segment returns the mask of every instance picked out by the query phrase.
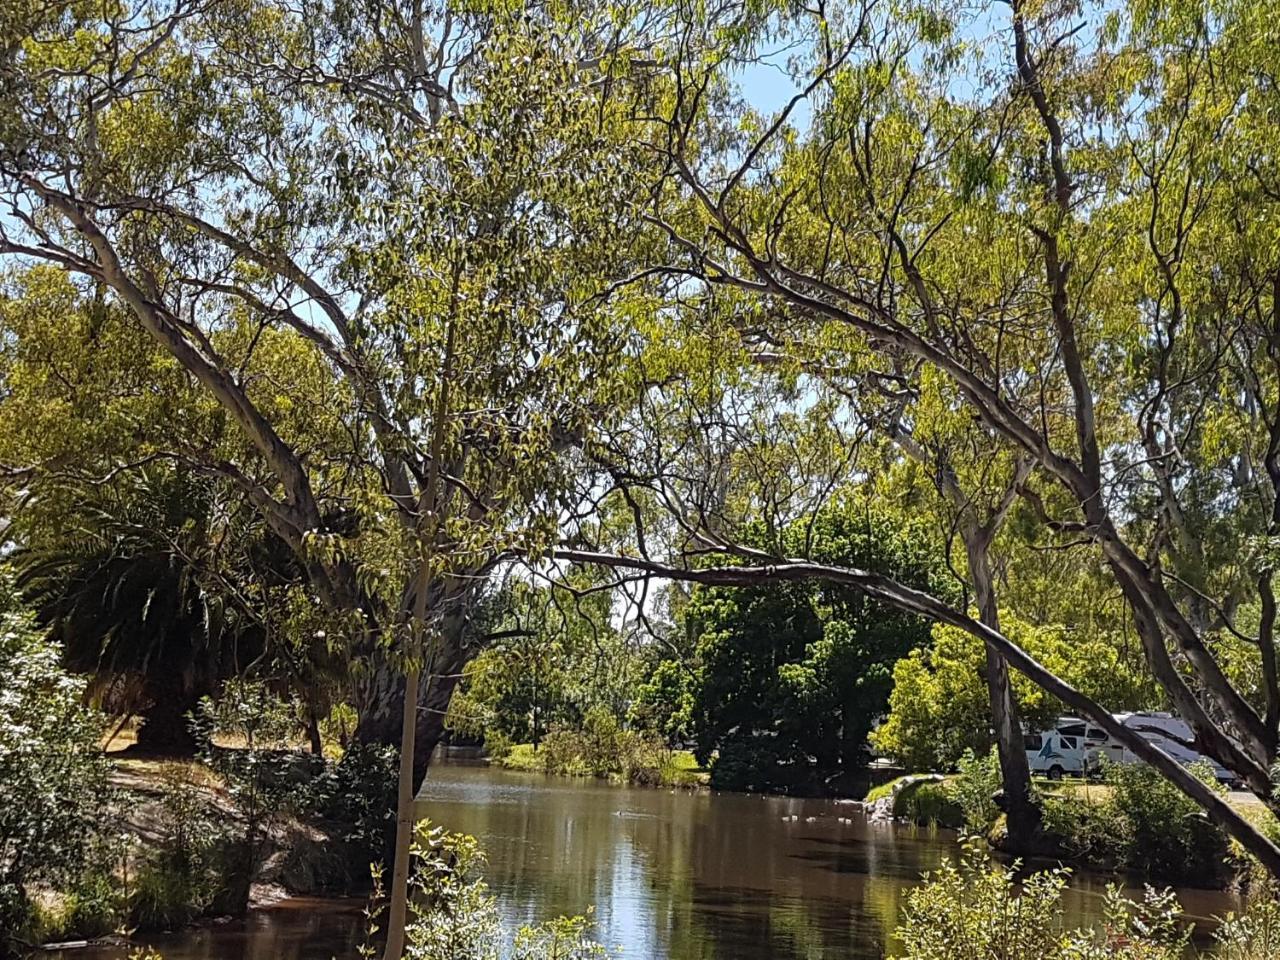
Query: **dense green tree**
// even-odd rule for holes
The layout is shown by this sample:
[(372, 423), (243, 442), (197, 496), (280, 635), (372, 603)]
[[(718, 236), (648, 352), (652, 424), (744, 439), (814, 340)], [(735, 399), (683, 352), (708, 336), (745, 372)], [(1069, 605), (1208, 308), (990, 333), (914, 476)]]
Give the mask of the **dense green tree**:
[[(930, 645), (913, 651), (895, 665), (888, 715), (870, 737), (873, 747), (911, 770), (944, 771), (952, 770), (967, 750), (984, 757), (993, 745), (989, 701), (985, 681), (986, 659), (981, 641), (966, 632), (949, 626), (935, 626)], [(1078, 637), (1059, 626), (1036, 627), (1007, 614), (1001, 619), (1006, 635), (1053, 672), (1089, 696), (1115, 711), (1158, 707), (1157, 691), (1144, 676), (1134, 676), (1121, 660), (1117, 645), (1104, 638)], [(1029, 729), (1044, 729), (1067, 708), (1024, 676), (1014, 676), (1012, 686), (1019, 713)]]
[[(921, 619), (872, 601), (854, 589), (813, 582), (746, 588), (697, 587), (684, 613), (697, 637), (691, 693), (692, 734), (700, 761), (711, 764), (713, 782), (723, 787), (815, 789), (834, 775), (859, 771), (865, 763), (868, 731), (889, 702), (894, 663), (928, 640), (928, 624)], [(923, 524), (904, 524), (850, 495), (809, 521), (781, 531), (782, 542), (819, 562), (852, 565), (887, 573), (926, 589), (946, 591), (946, 577), (933, 541)]]

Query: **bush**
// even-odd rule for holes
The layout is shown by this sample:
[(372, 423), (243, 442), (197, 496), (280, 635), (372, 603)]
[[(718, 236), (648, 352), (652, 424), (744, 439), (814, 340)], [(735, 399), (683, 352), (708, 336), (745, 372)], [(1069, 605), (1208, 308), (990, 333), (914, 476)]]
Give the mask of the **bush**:
[(965, 817), (962, 809), (956, 802), (946, 784), (938, 781), (923, 780), (904, 785), (895, 796), (893, 814), (895, 818), (905, 819), (917, 824), (956, 828), (964, 825)]
[(356, 847), (371, 860), (385, 859), (394, 835), (398, 764), (398, 753), (394, 747), (352, 744), (337, 763), (325, 763), (317, 773), (294, 794), (291, 803), (299, 814), (340, 823), (344, 827), (340, 838)]
[(958, 862), (947, 863), (908, 894), (903, 922), (896, 933), (906, 949), (898, 960), (956, 960), (967, 957), (1002, 960), (1181, 960), (1189, 935), (1179, 930), (1177, 900), (1170, 892), (1160, 893), (1149, 889), (1143, 902), (1128, 901), (1114, 887), (1107, 892), (1105, 926), (1096, 932), (1066, 929), (1061, 900), (1069, 872), (1062, 870), (1039, 872), (1020, 882), (1015, 877), (1016, 866), (1007, 869), (994, 864), (981, 839), (967, 839)]
[(980, 758), (971, 750), (966, 750), (958, 763), (959, 774), (947, 783), (947, 792), (961, 810), (965, 826), (972, 832), (985, 834), (990, 831), (999, 816), (1000, 811), (994, 799), (1002, 784), (1002, 777), (996, 752), (993, 748)]
[[(1096, 804), (1076, 794), (1043, 796), (1044, 827), (1059, 843), (1064, 854), (1103, 869), (1126, 868), (1152, 879), (1215, 887), (1228, 877), (1232, 851), (1226, 836), (1210, 822), (1197, 805), (1153, 769), (1143, 764), (1112, 765), (1105, 769), (1108, 796)], [(1191, 768), (1201, 779), (1220, 790), (1207, 764)]]
[(1216, 956), (1221, 960), (1273, 960), (1280, 955), (1280, 900), (1276, 899), (1276, 886), (1273, 881), (1260, 896), (1253, 897), (1244, 913), (1240, 915), (1230, 914), (1224, 919), (1215, 935), (1218, 946)]
[[(1229, 854), (1228, 840), (1207, 818), (1198, 806), (1155, 770), (1143, 764), (1109, 765), (1105, 778), (1112, 791), (1108, 804), (1117, 835), (1124, 865), (1149, 877), (1204, 885), (1219, 882), (1225, 873)], [(1219, 789), (1211, 768), (1202, 764), (1192, 768), (1199, 778)]]
[(416, 894), (410, 900), (411, 919), (406, 929), (406, 960), (527, 960), (607, 960), (608, 952), (589, 938), (590, 922), (586, 917), (560, 918), (541, 925), (521, 927), (509, 943), (503, 931), (497, 906), (482, 878), (484, 857), (474, 837), (448, 832), (425, 821), (418, 824), (413, 852), (414, 864), (412, 882)]
[(61, 669), (58, 648), (36, 629), (26, 614), (7, 610), (0, 612), (0, 767), (4, 796), (0, 809), (0, 949), (12, 938), (20, 938), (35, 916), (29, 896), (35, 884), (58, 891), (71, 890), (94, 868), (94, 852), (100, 849), (99, 830), (108, 796), (106, 764), (98, 745), (103, 717), (83, 705), (84, 683)]
[[(673, 757), (662, 738), (652, 732), (623, 729), (613, 715), (603, 708), (594, 708), (588, 712), (581, 731), (555, 725), (546, 735), (534, 755), (544, 771), (553, 774), (575, 776), (617, 777), (627, 782), (648, 785), (658, 785), (686, 779), (684, 775), (676, 771)], [(521, 746), (509, 750), (503, 765), (518, 769), (529, 769), (531, 759)]]

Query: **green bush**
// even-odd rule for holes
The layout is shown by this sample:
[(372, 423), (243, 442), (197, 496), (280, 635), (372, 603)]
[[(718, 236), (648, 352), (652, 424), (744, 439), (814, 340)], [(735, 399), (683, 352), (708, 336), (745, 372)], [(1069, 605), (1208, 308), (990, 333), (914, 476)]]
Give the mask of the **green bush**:
[(933, 825), (950, 828), (958, 828), (965, 823), (965, 813), (955, 800), (944, 782), (923, 780), (904, 785), (895, 796), (893, 812), (894, 817), (907, 820), (922, 825)]
[(327, 762), (293, 794), (290, 803), (294, 811), (305, 817), (314, 817), (342, 824), (341, 838), (361, 850), (369, 860), (385, 859), (394, 834), (398, 763), (398, 753), (394, 747), (351, 744), (336, 763)]
[(993, 796), (1001, 789), (1002, 779), (999, 763), (995, 750), (991, 749), (983, 756), (976, 756), (972, 750), (966, 750), (958, 763), (958, 775), (947, 783), (947, 792), (961, 810), (966, 828), (976, 833), (986, 834), (994, 825), (1000, 813)]
[(501, 764), (516, 769), (542, 768), (547, 773), (572, 776), (616, 777), (627, 782), (645, 785), (659, 785), (685, 779), (684, 774), (677, 775), (672, 753), (657, 733), (622, 728), (614, 715), (601, 707), (588, 711), (581, 730), (556, 725), (549, 731), (531, 758), (522, 745), (511, 749)]
[[(1074, 793), (1042, 797), (1045, 829), (1059, 841), (1063, 854), (1103, 869), (1126, 868), (1151, 879), (1205, 886), (1220, 885), (1232, 870), (1231, 847), (1225, 835), (1209, 821), (1197, 805), (1153, 769), (1143, 764), (1108, 765), (1104, 774), (1108, 793), (1104, 800), (1094, 803)], [(1191, 768), (1204, 781), (1221, 790), (1207, 764)]]
[(1272, 881), (1264, 885), (1265, 889), (1251, 899), (1246, 910), (1241, 915), (1227, 914), (1215, 935), (1218, 946), (1216, 954), (1217, 960), (1274, 960), (1280, 956), (1280, 902), (1277, 898), (1276, 882)]
[[(1228, 839), (1207, 818), (1198, 806), (1155, 770), (1144, 764), (1111, 765), (1106, 772), (1106, 780), (1112, 790), (1109, 803), (1125, 865), (1149, 877), (1206, 885), (1222, 880), (1226, 871), (1229, 851)], [(1199, 778), (1220, 790), (1211, 767), (1198, 765), (1192, 768)]]
[(0, 610), (0, 780), (4, 794), (0, 809), (0, 952), (12, 939), (22, 939), (35, 916), (29, 897), (36, 886), (62, 893), (73, 890), (89, 872), (102, 868), (93, 855), (101, 849), (100, 830), (108, 797), (107, 768), (98, 744), (104, 718), (83, 705), (84, 683), (61, 669), (59, 651), (22, 611)]
[(1142, 902), (1127, 900), (1114, 887), (1107, 892), (1104, 927), (1089, 932), (1065, 928), (1062, 896), (1069, 872), (1064, 870), (1042, 871), (1020, 881), (1016, 879), (1016, 866), (1006, 868), (994, 864), (981, 839), (971, 838), (965, 842), (959, 862), (950, 862), (926, 877), (926, 882), (909, 893), (898, 936), (906, 951), (896, 955), (901, 960), (958, 960), (971, 957), (989, 960), (1181, 960), (1189, 935), (1178, 928), (1178, 904), (1172, 893), (1150, 890)]

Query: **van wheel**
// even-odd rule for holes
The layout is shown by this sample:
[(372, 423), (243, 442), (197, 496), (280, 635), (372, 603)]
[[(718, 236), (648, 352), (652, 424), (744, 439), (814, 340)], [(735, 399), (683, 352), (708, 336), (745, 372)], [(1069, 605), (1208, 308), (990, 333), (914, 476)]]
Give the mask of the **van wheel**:
[(1048, 776), (1051, 781), (1060, 781), (1063, 779), (1065, 771), (1061, 766), (1055, 765), (1048, 770)]

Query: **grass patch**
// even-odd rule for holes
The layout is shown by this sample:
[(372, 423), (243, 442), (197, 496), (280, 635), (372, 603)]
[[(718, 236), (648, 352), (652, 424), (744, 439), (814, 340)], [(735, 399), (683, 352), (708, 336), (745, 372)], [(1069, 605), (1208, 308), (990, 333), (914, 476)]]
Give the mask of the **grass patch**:
[(919, 781), (905, 785), (895, 796), (893, 814), (897, 818), (905, 819), (920, 825), (933, 825), (955, 829), (964, 825), (964, 812), (941, 781)]
[(863, 798), (863, 803), (872, 804), (891, 796), (894, 791), (904, 780), (914, 776), (921, 776), (921, 774), (908, 774), (893, 779), (870, 789)]
[[(699, 765), (692, 752), (685, 750), (671, 751), (658, 772), (658, 781), (649, 785), (680, 787), (700, 787), (709, 782), (709, 772)], [(504, 756), (492, 758), (491, 763), (505, 769), (527, 772), (548, 773), (547, 759), (544, 753), (529, 743), (513, 744)], [(590, 773), (584, 765), (559, 772), (560, 775), (575, 776), (586, 776)], [(622, 779), (616, 774), (612, 774), (609, 779)]]

